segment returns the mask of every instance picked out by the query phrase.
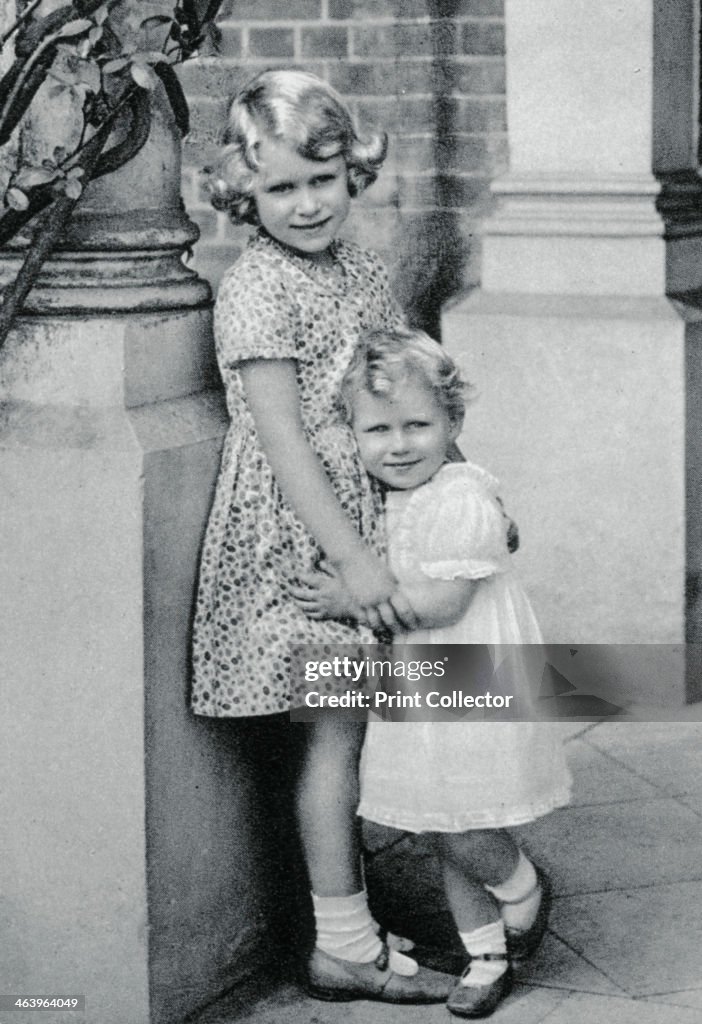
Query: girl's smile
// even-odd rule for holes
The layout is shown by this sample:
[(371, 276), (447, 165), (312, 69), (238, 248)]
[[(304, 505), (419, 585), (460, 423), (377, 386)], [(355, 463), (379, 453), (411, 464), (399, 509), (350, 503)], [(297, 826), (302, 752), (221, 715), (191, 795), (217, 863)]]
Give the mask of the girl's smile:
[(289, 143), (264, 137), (259, 144), (258, 154), (260, 165), (253, 184), (253, 195), (261, 225), (275, 239), (311, 258), (324, 259), (327, 250), (348, 215), (350, 202), (346, 162), (342, 155), (323, 160), (311, 160), (301, 156)]
[(365, 468), (372, 475), (393, 489), (413, 489), (428, 481), (445, 462), (447, 450), (459, 432), (460, 424), (452, 421), (429, 387), (417, 375), (411, 374), (397, 384), (391, 397), (378, 396), (361, 389), (355, 394), (353, 402), (353, 428)]

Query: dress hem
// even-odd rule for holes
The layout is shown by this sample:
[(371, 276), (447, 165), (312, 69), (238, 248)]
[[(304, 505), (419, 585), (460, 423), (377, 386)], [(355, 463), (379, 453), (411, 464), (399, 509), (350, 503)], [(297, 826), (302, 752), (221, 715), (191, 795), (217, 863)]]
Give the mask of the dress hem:
[(390, 810), (371, 806), (361, 800), (356, 814), (373, 823), (411, 833), (438, 832), (456, 833), (481, 829), (496, 829), (519, 826), (530, 823), (570, 803), (572, 786), (568, 785), (559, 790), (548, 800), (533, 804), (528, 807), (506, 809), (499, 813), (491, 810), (480, 814), (473, 812), (462, 815), (428, 814), (419, 816), (404, 816)]

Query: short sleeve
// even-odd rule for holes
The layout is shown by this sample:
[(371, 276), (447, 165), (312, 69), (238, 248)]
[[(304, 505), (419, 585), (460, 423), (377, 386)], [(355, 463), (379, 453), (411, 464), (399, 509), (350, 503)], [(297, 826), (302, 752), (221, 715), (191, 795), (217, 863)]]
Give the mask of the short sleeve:
[(221, 365), (232, 365), (244, 360), (256, 358), (279, 359), (295, 358), (296, 354), (297, 307), (290, 295), (283, 274), (266, 260), (247, 260), (246, 254), (224, 277), (219, 289), (214, 312), (214, 329), (217, 352)]
[(471, 477), (468, 467), (455, 463), (443, 470), (435, 484), (425, 490), (420, 506), (411, 517), (411, 536), (406, 538), (418, 553), (418, 569), (423, 575), (433, 579), (482, 579), (506, 570), (509, 560), (507, 545), (505, 520), (494, 496), (480, 481)]

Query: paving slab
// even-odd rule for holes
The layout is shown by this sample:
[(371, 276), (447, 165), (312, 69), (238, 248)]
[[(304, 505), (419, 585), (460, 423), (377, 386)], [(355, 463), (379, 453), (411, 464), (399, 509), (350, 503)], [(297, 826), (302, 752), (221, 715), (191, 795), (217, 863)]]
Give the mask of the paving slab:
[(701, 817), (702, 817), (702, 793), (698, 794), (690, 794), (677, 797), (676, 800), (684, 806), (688, 807)]
[(634, 801), (597, 806), (577, 806), (564, 809), (514, 832), (525, 841), (533, 858), (549, 871), (553, 880), (555, 895), (566, 895), (615, 889), (625, 889), (702, 878), (702, 860), (700, 856), (700, 818), (695, 812), (672, 799)]
[[(655, 996), (647, 997), (646, 1002), (693, 1008), (702, 1011), (702, 988), (693, 990), (674, 992)], [(702, 1013), (700, 1018), (702, 1021)]]
[(673, 795), (688, 793), (702, 793), (702, 723), (693, 722), (602, 723), (585, 737), (585, 741), (605, 752), (664, 792)]
[(569, 764), (573, 778), (573, 789), (571, 806), (598, 804), (655, 798), (660, 796), (660, 791), (636, 773), (615, 760), (606, 753), (589, 743), (586, 733), (584, 739), (575, 739), (568, 743), (566, 748)]
[(593, 1024), (593, 1022), (606, 1022), (606, 1024), (700, 1024), (700, 1016), (698, 1010), (679, 1007), (656, 1005), (646, 1001), (576, 993), (565, 999), (547, 1019), (544, 1024)]
[(631, 996), (653, 996), (672, 992), (699, 988), (701, 975), (702, 923), (702, 881), (571, 897), (555, 901), (550, 928), (569, 946), (606, 975)]
[(614, 982), (602, 971), (587, 961), (552, 933), (547, 933), (537, 954), (527, 963), (519, 969), (517, 977), (521, 983), (563, 990), (597, 994), (626, 996), (628, 993)]

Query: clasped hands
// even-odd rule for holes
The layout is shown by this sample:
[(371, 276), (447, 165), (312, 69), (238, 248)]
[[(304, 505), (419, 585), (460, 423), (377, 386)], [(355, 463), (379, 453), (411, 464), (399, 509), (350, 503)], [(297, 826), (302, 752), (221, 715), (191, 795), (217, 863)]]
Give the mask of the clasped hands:
[(298, 583), (289, 585), (290, 595), (307, 617), (314, 620), (335, 619), (352, 619), (378, 632), (404, 633), (416, 630), (420, 624), (418, 618), (401, 586), (397, 587), (388, 599), (375, 605), (361, 605), (353, 600), (339, 572), (327, 562), (321, 562), (317, 571), (299, 576)]

